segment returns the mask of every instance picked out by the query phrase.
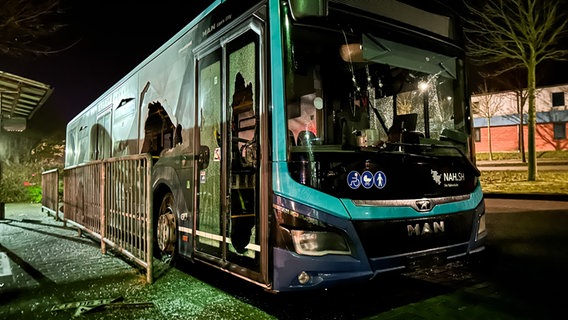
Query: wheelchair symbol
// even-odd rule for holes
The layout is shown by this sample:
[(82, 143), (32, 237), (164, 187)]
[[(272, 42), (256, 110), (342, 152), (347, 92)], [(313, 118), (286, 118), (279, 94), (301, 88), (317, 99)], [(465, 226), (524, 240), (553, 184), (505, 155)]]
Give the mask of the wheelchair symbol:
[(351, 171), (348, 175), (347, 177), (347, 181), (348, 185), (351, 189), (356, 189), (360, 187), (361, 183), (360, 176), (359, 172), (355, 171)]

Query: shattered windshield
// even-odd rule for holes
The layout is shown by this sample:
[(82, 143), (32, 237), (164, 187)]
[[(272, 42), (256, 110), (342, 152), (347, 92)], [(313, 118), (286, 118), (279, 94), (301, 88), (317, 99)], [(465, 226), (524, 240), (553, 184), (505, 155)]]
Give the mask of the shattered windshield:
[[(406, 43), (396, 41), (377, 32), (358, 32), (350, 28), (316, 28), (312, 26), (297, 26), (291, 33), (292, 40), (287, 56), (288, 67), (287, 82), (287, 121), (289, 146), (291, 151), (301, 151), (309, 146), (311, 151), (320, 149), (355, 152), (368, 149), (380, 151), (402, 145), (436, 145), (447, 146), (440, 148), (427, 148), (430, 154), (443, 153), (450, 149), (460, 149), (453, 155), (469, 154), (467, 122), (462, 67), (463, 61), (454, 55), (432, 51)], [(427, 152), (420, 148), (413, 152)]]

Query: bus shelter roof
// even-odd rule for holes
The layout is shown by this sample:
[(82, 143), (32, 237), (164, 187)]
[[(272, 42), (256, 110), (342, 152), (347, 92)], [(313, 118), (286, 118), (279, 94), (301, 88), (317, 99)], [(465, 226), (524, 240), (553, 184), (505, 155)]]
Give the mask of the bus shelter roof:
[(0, 111), (2, 119), (13, 119), (18, 118), (31, 119), (36, 111), (44, 104), (53, 92), (53, 88), (49, 85), (36, 81), (12, 74), (6, 72), (0, 71)]

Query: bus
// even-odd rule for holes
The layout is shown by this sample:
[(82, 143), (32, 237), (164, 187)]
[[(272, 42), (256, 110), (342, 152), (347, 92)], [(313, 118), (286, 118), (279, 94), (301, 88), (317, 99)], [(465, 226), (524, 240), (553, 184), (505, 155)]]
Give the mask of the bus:
[(369, 280), (381, 273), (407, 270), (418, 263), (433, 258), (443, 261), (466, 258), (483, 250), (486, 235), (484, 199), (475, 162), (471, 112), (466, 79), (464, 41), (460, 27), (459, 11), (440, 1), (380, 0), (217, 0), (67, 124), (65, 168), (105, 159), (144, 154), (151, 155), (151, 188), (155, 258), (173, 264), (179, 258), (205, 263), (275, 292), (316, 289)]

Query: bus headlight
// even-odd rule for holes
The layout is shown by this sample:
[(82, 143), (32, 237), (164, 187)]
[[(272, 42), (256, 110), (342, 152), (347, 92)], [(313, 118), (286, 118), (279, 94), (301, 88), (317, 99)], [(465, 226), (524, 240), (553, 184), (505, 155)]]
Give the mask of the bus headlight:
[(329, 254), (334, 254), (349, 255), (351, 252), (347, 243), (343, 236), (335, 232), (319, 231), (291, 230), (291, 233), (295, 250), (299, 254), (313, 256), (321, 256)]
[(486, 225), (485, 214), (484, 214), (480, 216), (479, 220), (479, 224), (477, 234), (478, 236), (486, 232)]

